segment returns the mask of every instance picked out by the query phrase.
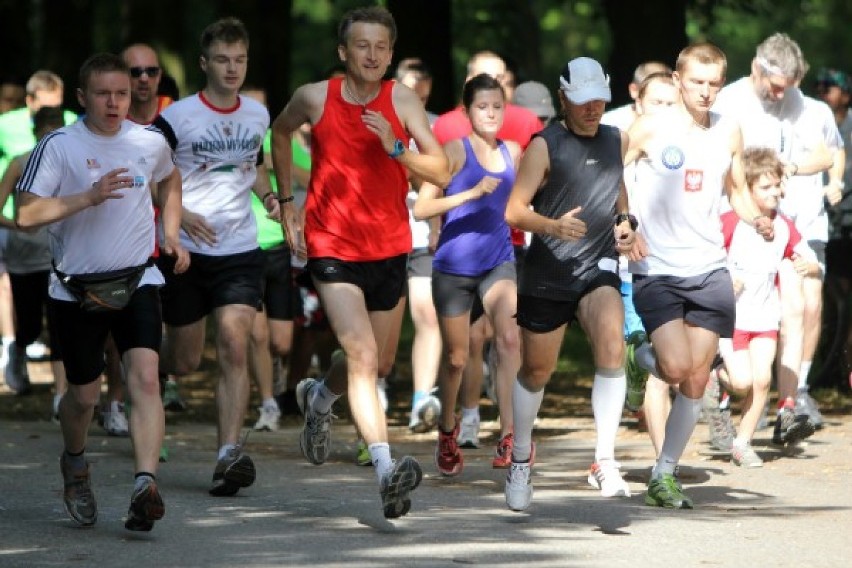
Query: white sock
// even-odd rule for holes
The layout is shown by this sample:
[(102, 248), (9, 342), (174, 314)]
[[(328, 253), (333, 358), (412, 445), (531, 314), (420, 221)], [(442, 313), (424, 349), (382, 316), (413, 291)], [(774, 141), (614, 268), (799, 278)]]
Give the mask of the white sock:
[(522, 385), (517, 377), (513, 386), (513, 407), (514, 441), (512, 456), (512, 462), (524, 462), (529, 460), (532, 452), (532, 431), (544, 394), (544, 388), (536, 392), (531, 392)]
[(635, 361), (643, 369), (656, 376), (661, 376), (656, 366), (656, 357), (651, 343), (645, 342), (635, 349)]
[(225, 459), (230, 451), (236, 448), (236, 445), (232, 444), (224, 444), (219, 450), (217, 460), (221, 460)]
[(368, 445), (368, 450), (380, 484), (382, 480), (393, 468), (393, 463), (390, 452), (389, 444), (386, 442), (381, 442)]
[(595, 461), (599, 462), (603, 459), (614, 459), (615, 441), (620, 423), (626, 392), (626, 380), (623, 368), (618, 369), (597, 369), (594, 379), (592, 394), (592, 405), (597, 438), (595, 454)]
[(666, 425), (664, 442), (657, 462), (652, 473), (652, 478), (657, 478), (664, 474), (673, 474), (676, 467), (688, 443), (700, 415), (702, 404), (702, 399), (691, 399), (678, 392), (675, 397)]
[(123, 404), (119, 401), (113, 400), (112, 402), (111, 400), (109, 407), (109, 411), (114, 413), (119, 412), (123, 412)]
[(479, 407), (477, 406), (472, 408), (468, 408), (462, 407), (461, 412), (461, 421), (467, 423), (476, 422), (480, 421)]
[(812, 361), (802, 361), (798, 378), (798, 390), (808, 390), (808, 376), (812, 365)]
[(338, 395), (329, 390), (324, 381), (321, 381), (318, 387), (313, 390), (313, 395), (309, 402), (312, 409), (321, 414), (329, 413), (334, 403), (342, 395)]
[(262, 408), (266, 410), (278, 411), (279, 409), (277, 402), (274, 398), (263, 399)]

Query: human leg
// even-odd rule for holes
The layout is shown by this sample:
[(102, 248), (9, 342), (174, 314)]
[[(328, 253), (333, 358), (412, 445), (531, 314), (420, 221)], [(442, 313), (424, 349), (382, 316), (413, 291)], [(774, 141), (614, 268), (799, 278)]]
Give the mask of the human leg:
[(409, 289), (409, 307), (414, 328), (411, 357), (414, 393), (412, 403), (412, 410), (409, 428), (418, 432), (429, 431), (436, 425), (441, 403), (431, 393), (436, 384), (442, 346), (437, 315), (432, 298), (431, 285), (431, 277), (412, 277), (408, 279)]

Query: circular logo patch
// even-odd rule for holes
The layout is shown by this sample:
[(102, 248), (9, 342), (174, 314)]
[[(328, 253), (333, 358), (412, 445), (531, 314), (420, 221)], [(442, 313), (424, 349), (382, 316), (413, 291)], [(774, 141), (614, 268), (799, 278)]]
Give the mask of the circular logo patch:
[(673, 170), (679, 169), (684, 164), (685, 156), (682, 150), (676, 146), (667, 146), (662, 152), (661, 161), (666, 168)]

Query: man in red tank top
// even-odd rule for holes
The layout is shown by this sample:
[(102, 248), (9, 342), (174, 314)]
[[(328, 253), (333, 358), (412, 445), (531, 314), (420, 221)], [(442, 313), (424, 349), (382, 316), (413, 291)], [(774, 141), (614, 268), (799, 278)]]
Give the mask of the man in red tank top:
[[(340, 22), (338, 54), (347, 69), (344, 76), (301, 86), (273, 124), (272, 154), (282, 199), (286, 239), (298, 254), (307, 255), (309, 270), (328, 318), (346, 356), (336, 358), (325, 380), (304, 379), (297, 387), (297, 399), (306, 421), (299, 441), (305, 458), (315, 464), (322, 464), (329, 455), (329, 432), (332, 404), (347, 389), (353, 418), (367, 445), (379, 480), (384, 515), (391, 519), (408, 513), (411, 493), (423, 478), (419, 464), (409, 456), (391, 460), (385, 417), (376, 390), (378, 359), (392, 320), (391, 310), (399, 301), (406, 275), (406, 257), (412, 246), (406, 206), (407, 172), (443, 187), (449, 179), (446, 156), (432, 134), (423, 105), (413, 91), (403, 85), (382, 80), (392, 58), (396, 29), (392, 15), (382, 7), (367, 7), (348, 12)], [(291, 175), (291, 135), (304, 121), (312, 124), (312, 168), (302, 224), (289, 194)], [(421, 153), (408, 151), (409, 138), (414, 138)]]

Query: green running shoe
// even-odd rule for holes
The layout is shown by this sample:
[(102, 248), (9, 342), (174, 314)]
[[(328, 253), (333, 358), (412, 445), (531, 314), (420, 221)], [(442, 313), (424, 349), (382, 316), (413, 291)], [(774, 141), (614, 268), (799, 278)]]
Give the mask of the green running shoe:
[(357, 465), (362, 466), (371, 466), (373, 465), (370, 453), (368, 447), (366, 443), (363, 439), (359, 439), (357, 446), (356, 461)]
[(626, 398), (625, 402), (627, 409), (633, 412), (640, 410), (644, 402), (645, 386), (649, 375), (648, 371), (640, 367), (635, 360), (635, 352), (638, 347), (648, 341), (647, 337), (644, 331), (634, 331), (628, 337), (626, 341), (626, 349), (625, 372), (627, 381)]
[(646, 505), (675, 509), (693, 509), (693, 501), (685, 495), (676, 477), (671, 474), (662, 474), (659, 478), (653, 479), (649, 482), (645, 499)]

